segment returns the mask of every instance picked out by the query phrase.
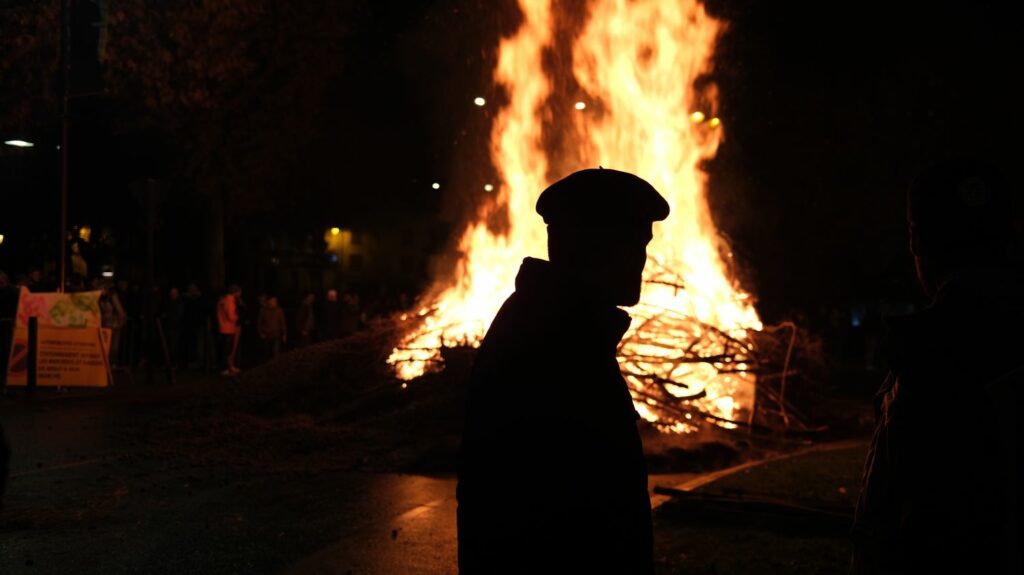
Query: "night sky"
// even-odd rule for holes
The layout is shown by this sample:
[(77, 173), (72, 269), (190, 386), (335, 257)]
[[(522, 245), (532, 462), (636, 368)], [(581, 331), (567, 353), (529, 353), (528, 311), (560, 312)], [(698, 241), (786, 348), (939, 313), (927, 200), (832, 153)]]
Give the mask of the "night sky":
[[(966, 153), (990, 155), (1006, 169), (1013, 167), (1018, 147), (1020, 89), (1015, 87), (1020, 35), (1014, 32), (1011, 10), (997, 3), (955, 2), (895, 6), (886, 2), (807, 3), (745, 1), (710, 2), (709, 11), (730, 23), (719, 45), (713, 77), (720, 84), (726, 137), (716, 160), (709, 164), (712, 209), (723, 233), (730, 238), (738, 255), (737, 272), (760, 299), (761, 312), (773, 320), (800, 311), (810, 314), (822, 306), (839, 307), (865, 302), (924, 303), (914, 279), (905, 230), (905, 190), (915, 174), (929, 162), (946, 155)], [(491, 97), (490, 77), (499, 34), (514, 31), (516, 19), (513, 3), (469, 2), (439, 1), (404, 18), (397, 32), (392, 32), (393, 12), (377, 15), (384, 31), (377, 40), (396, 67), (383, 85), (404, 84), (411, 109), (433, 112), (415, 122), (434, 154), (412, 153), (428, 173), (433, 162), (464, 189), (478, 190), (485, 177), (487, 124), (469, 102), (476, 93)], [(471, 193), (469, 203), (483, 194)]]
[[(739, 277), (759, 297), (762, 314), (770, 319), (865, 301), (920, 302), (906, 249), (903, 196), (910, 178), (932, 157), (963, 150), (993, 155), (1006, 167), (1014, 165), (1020, 129), (1015, 55), (1020, 52), (1009, 7), (975, 2), (932, 3), (896, 8), (885, 2), (800, 3), (715, 0), (708, 11), (730, 22), (718, 51), (713, 77), (719, 83), (726, 138), (716, 159), (709, 163), (711, 205), (721, 231), (733, 242)], [(346, 29), (315, 80), (324, 90), (312, 132), (287, 141), (292, 189), (283, 190), (279, 204), (247, 215), (251, 222), (281, 227), (365, 224), (379, 227), (406, 213), (436, 213), (441, 229), (457, 230), (459, 218), (485, 197), (481, 185), (492, 177), (486, 147), (493, 106), (477, 109), (471, 101), (478, 94), (497, 101), (491, 78), (499, 36), (514, 31), (518, 17), (511, 1), (438, 0), (414, 2), (346, 2)], [(147, 173), (168, 178), (167, 149), (159, 134), (117, 132), (110, 120), (118, 111), (96, 102), (80, 104), (73, 134), (72, 221), (137, 219), (138, 205), (130, 200), (129, 183)], [(34, 213), (34, 226), (55, 226), (41, 217), (55, 208), (56, 182), (51, 163), (3, 151), (2, 189), (26, 186), (39, 192), (17, 209)], [(9, 227), (25, 221), (5, 209), (0, 224)], [(431, 181), (443, 182), (443, 194), (430, 190)], [(0, 267), (13, 265), (9, 255), (1, 253)]]
[(850, 301), (920, 302), (907, 249), (905, 226), (905, 188), (925, 164), (945, 155), (968, 153), (990, 155), (1007, 170), (1016, 164), (1020, 127), (1020, 89), (1015, 87), (1020, 38), (1013, 30), (1009, 8), (975, 2), (929, 3), (927, 8), (870, 2), (804, 4), (723, 2), (715, 8), (732, 23), (717, 55), (728, 136), (712, 169), (711, 202), (723, 228), (749, 260), (764, 314)]

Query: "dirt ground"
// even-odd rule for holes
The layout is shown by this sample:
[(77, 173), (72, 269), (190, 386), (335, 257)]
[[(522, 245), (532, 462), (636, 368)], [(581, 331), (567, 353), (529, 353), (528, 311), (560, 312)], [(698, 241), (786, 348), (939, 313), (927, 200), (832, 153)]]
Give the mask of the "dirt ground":
[[(727, 574), (846, 574), (851, 551), (848, 520), (831, 517), (795, 520), (791, 517), (742, 505), (695, 504), (673, 499), (659, 508), (654, 520), (660, 573), (698, 575)], [(855, 505), (859, 491), (861, 471), (866, 454), (866, 443), (835, 450), (817, 452), (758, 465), (713, 482), (697, 490), (701, 494), (722, 496), (741, 501), (776, 499), (825, 506), (843, 511), (836, 516), (842, 516)]]

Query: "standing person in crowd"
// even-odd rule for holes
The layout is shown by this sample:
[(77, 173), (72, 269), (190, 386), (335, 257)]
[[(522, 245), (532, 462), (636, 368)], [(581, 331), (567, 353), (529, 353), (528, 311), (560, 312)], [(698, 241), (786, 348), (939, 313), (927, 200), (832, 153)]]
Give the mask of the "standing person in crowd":
[(226, 294), (219, 299), (217, 306), (217, 320), (221, 343), (221, 347), (225, 368), (221, 375), (233, 375), (241, 372), (236, 366), (236, 360), (241, 329), (239, 321), (239, 304), (241, 293), (239, 286), (232, 284), (228, 289)]
[(142, 303), (140, 288), (136, 283), (130, 286), (127, 280), (122, 279), (117, 282), (116, 289), (119, 301), (125, 312), (126, 319), (122, 330), (119, 360), (120, 364), (131, 366), (138, 357), (138, 352), (141, 345), (141, 329)]
[[(891, 371), (876, 396), (876, 429), (867, 458), (852, 533), (854, 543), (851, 573), (857, 575), (937, 573), (1021, 573), (1019, 405), (1024, 378), (1024, 304), (1020, 296), (1024, 287), (1024, 245), (1014, 217), (1020, 208), (1018, 189), (986, 158), (952, 158), (940, 161), (921, 174), (909, 190), (907, 203), (909, 248), (921, 287), (932, 305), (911, 315), (888, 318), (889, 332), (882, 348)], [(961, 398), (970, 398), (977, 416), (967, 425), (950, 425), (950, 411)]]
[(164, 328), (170, 359), (173, 365), (184, 365), (181, 349), (181, 342), (183, 334), (185, 308), (185, 304), (177, 287), (171, 287), (168, 292), (168, 297), (163, 314)]
[[(10, 340), (13, 328), (13, 319), (16, 314), (18, 301), (18, 288), (12, 286), (8, 277), (4, 272), (0, 270), (0, 319), (11, 318), (11, 323), (0, 323), (0, 381), (4, 381), (6, 377)], [(3, 499), (9, 472), (9, 462), (11, 455), (11, 450), (6, 437), (2, 423), (0, 423), (0, 510), (3, 506)]]
[(9, 278), (4, 272), (0, 270), (0, 382), (5, 377), (9, 351), (11, 334), (13, 329), (13, 319), (15, 315), (18, 301), (18, 289), (11, 285)]
[(331, 289), (326, 292), (326, 297), (321, 318), (320, 333), (323, 340), (329, 340), (338, 338), (340, 333), (342, 310), (341, 302), (338, 301), (338, 293), (336, 289)]
[(299, 334), (299, 345), (304, 347), (312, 343), (317, 325), (316, 324), (315, 303), (316, 297), (313, 292), (308, 292), (304, 298), (296, 314), (296, 327)]
[(206, 329), (208, 316), (204, 304), (201, 291), (195, 283), (190, 283), (183, 296), (183, 309), (182, 328), (183, 332), (182, 343), (184, 350), (182, 354), (182, 360), (185, 365), (199, 367), (202, 363)]
[[(9, 278), (4, 272), (0, 270), (0, 319), (13, 318), (16, 313), (18, 298), (18, 290), (10, 284)], [(3, 506), (3, 499), (9, 472), (9, 463), (11, 452), (2, 423), (0, 423), (0, 510)], [(3, 381), (6, 375), (11, 332), (13, 324), (0, 323), (0, 381)]]
[(120, 362), (120, 354), (123, 331), (127, 316), (116, 289), (110, 284), (100, 284), (94, 284), (102, 290), (99, 300), (99, 304), (101, 316), (101, 326), (111, 330), (110, 348), (108, 352), (112, 367), (117, 367)]
[(48, 291), (49, 286), (45, 285), (43, 273), (41, 269), (37, 268), (33, 268), (29, 272), (26, 283), (25, 285), (33, 292), (43, 292)]
[(0, 317), (12, 317), (13, 314), (8, 315), (8, 308), (7, 304), (11, 294), (17, 294), (17, 290), (14, 290), (14, 286), (10, 284), (10, 278), (0, 269)]
[(0, 511), (3, 507), (3, 499), (6, 489), (6, 485), (9, 473), (9, 462), (11, 455), (11, 450), (3, 427), (0, 423)]
[(157, 329), (164, 329), (163, 338), (165, 342), (167, 338), (166, 327), (162, 319), (164, 312), (163, 307), (165, 303), (161, 288), (155, 284), (148, 287), (148, 293), (143, 291), (143, 313), (140, 323), (142, 327), (141, 341), (143, 354), (140, 360), (143, 365), (147, 362), (162, 362), (163, 354), (161, 336)]
[[(235, 356), (236, 366), (255, 364), (261, 352), (261, 344), (257, 328), (259, 312), (265, 304), (267, 298), (266, 294), (260, 293), (257, 298), (255, 305), (250, 305), (240, 296), (237, 301), (239, 322), (239, 329), (238, 350)], [(254, 355), (258, 357), (250, 357)]]
[(7, 318), (13, 318), (16, 312), (19, 291), (17, 287), (11, 284), (10, 280), (6, 273), (0, 270), (0, 319)]
[(269, 359), (277, 356), (280, 352), (281, 343), (287, 343), (287, 327), (284, 313), (275, 296), (269, 296), (260, 310), (257, 323), (259, 335), (264, 347), (265, 357)]
[(339, 316), (339, 321), (338, 328), (340, 337), (347, 337), (357, 332), (360, 328), (362, 319), (360, 313), (358, 295), (347, 291), (343, 296)]

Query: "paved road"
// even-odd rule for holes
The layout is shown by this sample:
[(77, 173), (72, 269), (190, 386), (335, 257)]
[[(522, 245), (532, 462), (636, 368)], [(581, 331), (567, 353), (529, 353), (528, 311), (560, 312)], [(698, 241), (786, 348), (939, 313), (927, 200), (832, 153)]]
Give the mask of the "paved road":
[[(401, 574), (417, 575), (456, 573), (455, 479), (451, 478), (437, 478), (417, 476), (378, 476), (364, 516), (357, 515), (335, 542), (291, 565), (286, 572), (290, 575), (377, 574)], [(696, 475), (690, 474), (652, 475), (651, 485), (674, 486)], [(378, 513), (377, 505), (391, 505), (385, 513)]]
[[(0, 573), (280, 573), (293, 565), (331, 565), (331, 573), (444, 573), (453, 571), (455, 552), (453, 511), (454, 478), (338, 471), (314, 474), (280, 472), (243, 474), (144, 457), (143, 449), (118, 432), (121, 422), (160, 414), (156, 407), (135, 401), (115, 398), (105, 400), (47, 400), (19, 412), (6, 406), (3, 421), (14, 450), (11, 481), (4, 511), (0, 515)], [(334, 553), (328, 564), (315, 558)]]
[[(311, 474), (302, 471), (241, 474), (209, 467), (198, 468), (145, 456), (145, 449), (120, 432), (127, 421), (158, 417), (167, 397), (142, 399), (131, 396), (47, 401), (3, 405), (0, 414), (15, 450), (6, 508), (0, 515), (0, 574), (155, 573), (423, 574), (454, 573), (456, 552), (454, 477), (334, 471)], [(653, 476), (651, 484), (674, 485), (689, 475)]]

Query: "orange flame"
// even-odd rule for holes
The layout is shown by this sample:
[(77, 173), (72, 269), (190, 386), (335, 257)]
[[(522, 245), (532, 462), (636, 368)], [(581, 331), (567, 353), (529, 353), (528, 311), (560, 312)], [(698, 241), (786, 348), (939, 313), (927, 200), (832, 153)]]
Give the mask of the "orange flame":
[[(729, 252), (715, 231), (704, 195), (706, 177), (697, 163), (714, 155), (722, 137), (721, 121), (714, 115), (717, 95), (712, 87), (697, 91), (694, 83), (709, 71), (714, 44), (723, 27), (695, 0), (592, 0), (588, 17), (572, 44), (572, 61), (553, 75), (569, 74), (582, 93), (555, 94), (541, 60), (557, 41), (551, 0), (519, 0), (524, 19), (516, 35), (501, 42), (495, 80), (507, 90), (509, 103), (494, 121), (490, 156), (503, 179), (495, 202), (484, 206), (477, 221), (468, 226), (459, 245), (463, 255), (455, 274), (426, 294), (417, 325), (388, 358), (400, 378), (410, 380), (439, 364), (441, 346), (478, 345), (498, 308), (514, 288), (514, 278), (523, 257), (546, 254), (546, 232), (534, 208), (540, 192), (552, 181), (578, 169), (600, 165), (635, 173), (651, 182), (668, 199), (673, 212), (665, 222), (656, 223), (641, 303), (629, 311), (637, 318), (620, 348), (620, 363), (634, 393), (634, 403), (642, 416), (670, 431), (691, 431), (694, 423), (683, 417), (671, 422), (654, 409), (663, 398), (644, 391), (655, 380), (674, 397), (688, 397), (701, 412), (732, 421), (753, 401), (753, 378), (741, 363), (724, 370), (721, 363), (679, 361), (679, 349), (713, 358), (726, 340), (749, 351), (746, 330), (762, 328), (751, 299), (729, 276), (722, 254)], [(544, 149), (544, 131), (559, 129), (566, 135), (557, 156)], [(484, 223), (497, 210), (507, 210), (508, 233), (496, 234)], [(553, 163), (566, 170), (551, 175)]]

